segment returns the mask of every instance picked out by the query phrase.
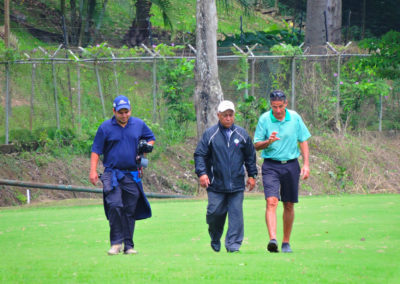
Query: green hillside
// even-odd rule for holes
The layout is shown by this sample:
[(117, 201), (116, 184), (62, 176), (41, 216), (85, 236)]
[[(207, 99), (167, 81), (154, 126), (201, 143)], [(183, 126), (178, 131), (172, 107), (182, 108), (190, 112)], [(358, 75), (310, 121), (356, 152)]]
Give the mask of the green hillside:
[[(58, 45), (63, 36), (60, 1), (56, 0), (39, 1), (35, 0), (28, 1), (10, 1), (11, 31), (18, 39), (20, 49), (25, 50), (39, 46)], [(151, 10), (151, 22), (154, 44), (174, 42), (176, 44), (194, 43), (195, 38), (194, 34), (196, 27), (196, 2), (191, 0), (172, 0), (169, 13), (173, 24), (173, 31), (165, 26), (160, 8), (153, 4)], [(92, 29), (98, 26), (99, 30), (93, 43), (107, 42), (111, 45), (122, 46), (124, 36), (130, 27), (135, 16), (135, 7), (132, 1), (119, 1), (108, 1), (103, 13), (102, 3), (97, 4), (94, 15)], [(232, 35), (241, 33), (240, 27), (241, 23), (240, 17), (242, 16), (242, 32), (268, 31), (272, 28), (285, 27), (283, 20), (279, 17), (274, 18), (257, 12), (246, 11), (235, 3), (229, 6), (218, 4), (218, 39), (223, 39), (224, 35)], [(65, 19), (68, 34), (75, 26), (71, 22), (71, 12), (70, 1), (66, 1), (66, 15)], [(0, 5), (4, 6), (2, 0)], [(3, 16), (0, 21), (3, 22)]]

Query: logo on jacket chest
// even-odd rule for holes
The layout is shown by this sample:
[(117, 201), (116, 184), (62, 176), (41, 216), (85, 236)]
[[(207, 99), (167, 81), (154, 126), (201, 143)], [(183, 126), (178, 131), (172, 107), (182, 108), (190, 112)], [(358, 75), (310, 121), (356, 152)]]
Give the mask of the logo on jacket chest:
[(237, 147), (240, 141), (239, 140), (239, 139), (235, 138), (237, 139), (234, 139), (234, 142)]

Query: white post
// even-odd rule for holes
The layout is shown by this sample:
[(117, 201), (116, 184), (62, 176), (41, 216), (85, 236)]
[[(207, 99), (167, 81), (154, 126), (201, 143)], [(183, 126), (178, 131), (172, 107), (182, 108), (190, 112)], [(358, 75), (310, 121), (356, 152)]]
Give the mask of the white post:
[(30, 204), (30, 190), (28, 189), (26, 190), (27, 200), (27, 204)]

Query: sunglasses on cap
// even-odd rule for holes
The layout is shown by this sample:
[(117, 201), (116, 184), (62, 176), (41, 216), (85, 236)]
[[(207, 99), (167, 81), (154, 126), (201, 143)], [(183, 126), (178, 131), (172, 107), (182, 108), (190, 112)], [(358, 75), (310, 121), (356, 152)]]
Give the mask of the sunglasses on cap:
[(281, 91), (279, 90), (275, 90), (270, 93), (270, 100), (284, 100), (286, 99), (286, 95)]

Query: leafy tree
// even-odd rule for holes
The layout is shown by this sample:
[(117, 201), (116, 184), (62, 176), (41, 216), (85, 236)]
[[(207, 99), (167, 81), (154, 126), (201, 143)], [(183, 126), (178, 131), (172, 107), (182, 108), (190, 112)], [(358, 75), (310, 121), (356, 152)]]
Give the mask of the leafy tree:
[(390, 31), (381, 37), (381, 39), (373, 38), (367, 39), (361, 42), (360, 41), (360, 46), (369, 50), (372, 54), (370, 57), (363, 59), (363, 66), (371, 68), (375, 67), (377, 75), (382, 78), (394, 79), (398, 79), (400, 76), (400, 32)]

